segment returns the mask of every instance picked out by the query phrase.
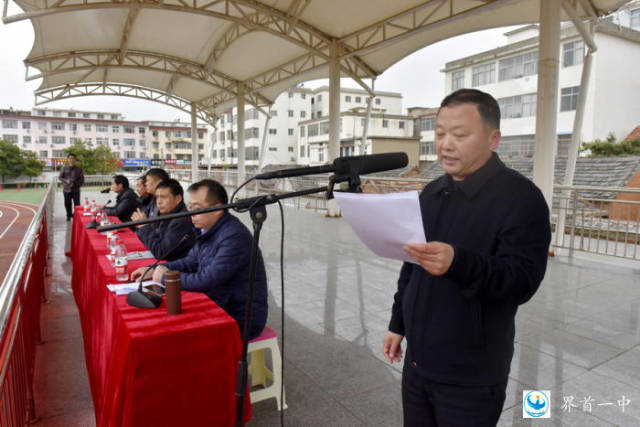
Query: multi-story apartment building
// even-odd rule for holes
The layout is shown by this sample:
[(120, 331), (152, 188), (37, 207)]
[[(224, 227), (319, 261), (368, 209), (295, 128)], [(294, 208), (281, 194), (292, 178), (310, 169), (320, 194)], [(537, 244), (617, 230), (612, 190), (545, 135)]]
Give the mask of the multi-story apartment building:
[[(150, 136), (149, 143), (149, 156), (153, 165), (191, 165), (192, 157), (191, 124), (177, 121), (171, 122), (151, 121), (146, 123), (148, 124)], [(208, 147), (207, 146), (207, 126), (199, 124), (197, 128), (198, 160), (199, 164), (204, 164)]]
[[(271, 118), (267, 125), (266, 116), (253, 109), (245, 109), (245, 164), (249, 167), (272, 165), (316, 164), (327, 162), (326, 145), (328, 141), (329, 87), (324, 86), (313, 90), (302, 87), (294, 87), (278, 96), (270, 111)], [(411, 150), (412, 143), (418, 151), (418, 146), (413, 134), (413, 123), (410, 117), (402, 115), (402, 97), (400, 93), (377, 92), (372, 105), (372, 116), (367, 147), (361, 148), (360, 143), (368, 99), (368, 94), (364, 90), (343, 88), (340, 95), (341, 127), (341, 155), (390, 151), (388, 147), (394, 147), (401, 151), (405, 148)], [(212, 163), (217, 166), (237, 164), (237, 148), (236, 129), (237, 111), (235, 109), (218, 119), (215, 135), (211, 134), (212, 150)], [(262, 165), (259, 161), (263, 149)], [(264, 147), (262, 141), (267, 131)]]
[(414, 130), (414, 135), (420, 137), (420, 161), (432, 161), (437, 160), (437, 156), (434, 144), (434, 137), (435, 121), (438, 108), (426, 107), (412, 107), (408, 109), (408, 114), (415, 119)]
[(32, 111), (6, 110), (0, 110), (0, 118), (2, 127), (0, 137), (4, 139), (17, 144), (21, 149), (35, 152), (38, 158), (51, 165), (51, 159), (64, 160), (65, 155), (63, 150), (78, 141), (86, 142), (91, 148), (100, 145), (106, 145), (121, 159), (147, 158), (148, 145), (146, 139), (149, 129), (148, 124), (144, 122), (128, 121), (119, 113), (36, 108)]
[[(444, 68), (446, 93), (465, 87), (480, 89), (493, 95), (499, 102), (502, 116), (501, 127), (503, 137), (497, 152), (504, 156), (533, 156), (535, 137), (538, 52), (538, 26), (529, 25), (507, 33), (508, 45), (446, 63)], [(640, 100), (635, 94), (640, 93), (640, 80), (636, 77), (640, 64), (640, 32), (619, 24), (627, 23), (634, 28), (640, 28), (640, 3), (636, 9), (624, 9), (614, 16), (599, 21), (594, 27), (594, 40), (599, 50), (594, 54), (582, 130), (582, 141), (605, 139), (610, 132), (623, 139), (637, 124), (640, 113)], [(574, 116), (577, 105), (585, 46), (579, 34), (571, 24), (562, 26), (561, 34), (557, 128), (558, 138), (558, 156), (566, 156), (573, 129)], [(432, 134), (423, 131), (423, 138), (429, 154), (434, 152)]]

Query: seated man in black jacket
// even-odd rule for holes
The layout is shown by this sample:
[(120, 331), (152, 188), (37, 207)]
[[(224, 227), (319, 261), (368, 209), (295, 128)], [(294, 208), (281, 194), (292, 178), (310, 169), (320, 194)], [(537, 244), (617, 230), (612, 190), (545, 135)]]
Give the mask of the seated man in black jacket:
[[(157, 259), (161, 259), (180, 241), (189, 236), (171, 255), (167, 260), (174, 260), (186, 256), (196, 240), (196, 234), (189, 217), (184, 217), (138, 226), (137, 234), (139, 238)], [(183, 201), (183, 190), (179, 182), (173, 179), (160, 182), (155, 189), (155, 200), (159, 216), (188, 211)]]
[(137, 199), (135, 193), (129, 187), (129, 181), (124, 175), (115, 175), (112, 179), (110, 190), (117, 194), (116, 203), (115, 207), (104, 207), (108, 216), (116, 216), (123, 222), (127, 222), (131, 220), (131, 215), (136, 209), (138, 205)]
[(138, 195), (138, 206), (145, 215), (149, 215), (150, 210), (153, 202), (153, 195), (147, 191), (145, 184), (146, 179), (146, 175), (142, 175), (136, 179), (136, 191)]

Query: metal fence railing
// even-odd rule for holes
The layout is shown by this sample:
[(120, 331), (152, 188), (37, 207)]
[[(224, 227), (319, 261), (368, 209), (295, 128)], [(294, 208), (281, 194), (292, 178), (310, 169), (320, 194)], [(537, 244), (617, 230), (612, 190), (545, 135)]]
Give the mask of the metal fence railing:
[(44, 199), (29, 226), (0, 287), (0, 426), (22, 426), (36, 420), (35, 404), (33, 394), (33, 385), (35, 358), (35, 346), (40, 336), (40, 308), (45, 292), (45, 279), (48, 249), (52, 227), (51, 223), (55, 190), (55, 183), (50, 183)]

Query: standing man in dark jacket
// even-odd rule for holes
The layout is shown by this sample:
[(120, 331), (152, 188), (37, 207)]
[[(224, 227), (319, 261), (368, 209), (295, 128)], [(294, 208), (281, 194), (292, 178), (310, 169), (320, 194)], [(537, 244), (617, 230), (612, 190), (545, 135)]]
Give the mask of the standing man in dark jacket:
[(402, 356), (401, 341), (406, 337), (407, 345), (402, 384), (404, 426), (495, 426), (501, 414), (512, 356), (517, 307), (532, 298), (544, 276), (550, 239), (549, 211), (541, 192), (530, 180), (505, 166), (494, 152), (500, 140), (500, 110), (494, 98), (478, 90), (462, 89), (447, 96), (442, 102), (436, 119), (435, 138), (438, 157), (446, 174), (427, 185), (420, 197), (425, 234), (430, 241), (425, 244), (409, 244), (404, 248), (416, 263), (403, 263), (394, 300), (389, 330), (383, 340), (383, 353), (389, 362), (399, 362)]
[(144, 215), (148, 215), (153, 201), (153, 195), (147, 192), (145, 185), (145, 175), (139, 176), (136, 181), (136, 191), (138, 195), (138, 206)]
[[(151, 251), (155, 258), (173, 260), (186, 256), (194, 243), (196, 235), (188, 216), (139, 226), (137, 234), (142, 243)], [(183, 201), (183, 189), (178, 181), (170, 179), (160, 182), (155, 189), (155, 199), (159, 216), (186, 211), (186, 207)], [(166, 255), (181, 241), (183, 242), (166, 259)]]
[(72, 202), (73, 200), (73, 207), (80, 205), (80, 188), (84, 182), (84, 177), (82, 168), (80, 166), (76, 166), (77, 158), (74, 153), (69, 153), (67, 157), (68, 164), (63, 167), (59, 175), (59, 179), (63, 182), (63, 190), (64, 200), (67, 217), (67, 221), (71, 220), (73, 216)]
[(136, 209), (138, 205), (137, 198), (134, 192), (129, 187), (129, 181), (124, 175), (115, 175), (112, 179), (110, 190), (117, 194), (115, 207), (104, 207), (108, 216), (116, 216), (123, 222), (127, 222), (131, 220), (131, 215)]
[[(237, 218), (226, 211), (226, 210), (191, 216), (194, 226), (200, 230), (200, 234), (195, 245), (186, 257), (158, 266), (153, 274), (153, 280), (162, 281), (166, 272), (170, 270), (181, 271), (180, 278), (182, 289), (203, 292), (234, 318), (242, 329), (244, 320), (252, 241), (252, 234)], [(259, 251), (258, 256), (252, 309), (248, 335), (251, 340), (261, 333), (266, 323), (268, 310), (267, 299), (267, 280), (262, 256)], [(206, 179), (192, 185), (189, 189), (190, 195), (189, 206), (190, 210), (200, 209), (227, 203), (227, 192), (218, 182)], [(132, 274), (132, 280), (137, 280), (147, 267), (143, 267)]]

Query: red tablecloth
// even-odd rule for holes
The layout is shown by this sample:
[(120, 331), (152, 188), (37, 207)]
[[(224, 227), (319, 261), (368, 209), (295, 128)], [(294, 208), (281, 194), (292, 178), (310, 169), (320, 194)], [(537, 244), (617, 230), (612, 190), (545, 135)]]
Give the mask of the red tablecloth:
[[(218, 426), (233, 425), (235, 413), (235, 378), (237, 363), (241, 355), (241, 339), (236, 322), (204, 294), (182, 291), (182, 314), (173, 316), (166, 315), (165, 302), (157, 309), (141, 309), (128, 306), (125, 296), (116, 296), (106, 288), (106, 284), (116, 283), (114, 270), (107, 258), (106, 237), (93, 230), (85, 230), (90, 218), (83, 215), (79, 207), (75, 212), (72, 239), (72, 253), (73, 267), (72, 286), (82, 325), (86, 362), (98, 426)], [(129, 251), (144, 250), (144, 246), (130, 230), (119, 233)], [(136, 260), (129, 263), (129, 272), (138, 267), (151, 264), (154, 260)], [(248, 393), (245, 405), (245, 422), (251, 417)]]

